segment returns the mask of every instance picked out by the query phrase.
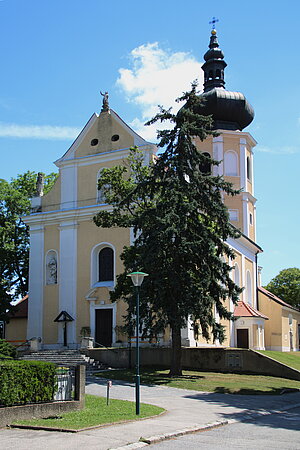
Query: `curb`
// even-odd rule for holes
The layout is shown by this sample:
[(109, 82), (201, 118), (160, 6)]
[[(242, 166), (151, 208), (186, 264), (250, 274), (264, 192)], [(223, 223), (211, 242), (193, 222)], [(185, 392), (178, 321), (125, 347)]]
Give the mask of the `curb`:
[(137, 442), (123, 446), (115, 448), (111, 448), (110, 450), (129, 450), (138, 448), (142, 448), (152, 444), (161, 442), (162, 441), (181, 436), (198, 432), (205, 431), (221, 427), (230, 423), (227, 419), (223, 421), (218, 421), (205, 425), (191, 427), (160, 435), (156, 435), (146, 438), (141, 437), (139, 442)]

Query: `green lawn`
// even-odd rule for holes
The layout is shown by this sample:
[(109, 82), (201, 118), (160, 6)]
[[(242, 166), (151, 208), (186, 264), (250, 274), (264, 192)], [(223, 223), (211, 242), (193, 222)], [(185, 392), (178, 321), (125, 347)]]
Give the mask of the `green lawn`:
[[(172, 378), (168, 377), (168, 370), (163, 370), (155, 368), (141, 368), (141, 383), (148, 384), (164, 385), (166, 386), (207, 392), (254, 395), (263, 394), (279, 394), (286, 390), (293, 389), (300, 389), (300, 382), (286, 379), (268, 376), (237, 374), (213, 372), (204, 372), (183, 370), (183, 376)], [(100, 372), (97, 375), (104, 378), (134, 382), (134, 371), (125, 370), (115, 370)]]
[(143, 418), (157, 415), (163, 412), (165, 410), (156, 406), (142, 403), (140, 406), (140, 415), (136, 417), (135, 410), (135, 403), (123, 400), (110, 399), (109, 405), (106, 404), (106, 398), (89, 395), (86, 395), (86, 404), (84, 409), (76, 411), (61, 414), (59, 417), (51, 417), (42, 419), (22, 420), (12, 423), (15, 424), (56, 428), (65, 429), (71, 429), (78, 430), (83, 428), (96, 426), (111, 423), (134, 420), (138, 418)]
[(289, 352), (269, 351), (259, 351), (259, 353), (261, 353), (274, 359), (282, 363), (300, 371), (300, 352)]

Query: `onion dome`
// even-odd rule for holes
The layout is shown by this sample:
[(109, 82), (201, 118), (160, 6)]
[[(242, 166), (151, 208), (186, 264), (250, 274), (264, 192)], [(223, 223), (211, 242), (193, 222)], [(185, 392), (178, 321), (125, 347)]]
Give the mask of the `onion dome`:
[(225, 89), (224, 70), (227, 65), (224, 59), (224, 55), (218, 44), (216, 30), (212, 29), (210, 38), (209, 49), (204, 55), (205, 63), (201, 66), (204, 73), (204, 92), (199, 96), (203, 101), (197, 112), (203, 115), (212, 115), (214, 122), (213, 129), (238, 130), (242, 130), (250, 124), (254, 117), (254, 111), (252, 107), (248, 102), (243, 94), (239, 92), (230, 92)]

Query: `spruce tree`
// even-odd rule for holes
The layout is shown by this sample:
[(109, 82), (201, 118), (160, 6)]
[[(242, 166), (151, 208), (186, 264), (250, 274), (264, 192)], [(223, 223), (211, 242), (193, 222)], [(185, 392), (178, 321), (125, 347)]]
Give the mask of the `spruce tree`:
[(140, 299), (141, 330), (145, 336), (153, 337), (169, 327), (171, 334), (172, 349), (171, 376), (181, 375), (181, 329), (187, 325), (188, 319), (192, 320), (195, 331), (199, 329), (203, 338), (224, 341), (224, 328), (215, 318), (215, 310), (221, 319), (231, 319), (232, 315), (223, 305), (227, 298), (237, 301), (240, 290), (231, 279), (228, 258), (234, 258), (233, 252), (226, 243), (227, 237), (238, 237), (239, 233), (229, 222), (228, 212), (223, 200), (223, 195), (234, 195), (238, 192), (220, 176), (213, 175), (212, 168), (218, 162), (198, 151), (194, 144), (194, 138), (198, 137), (202, 140), (215, 134), (212, 130), (212, 118), (199, 115), (197, 111), (200, 101), (196, 91), (196, 84), (192, 84), (192, 90), (179, 98), (186, 103), (177, 114), (161, 109), (159, 114), (148, 123), (171, 121), (174, 128), (158, 132), (159, 146), (165, 150), (150, 166), (144, 166), (142, 155), (137, 149), (132, 149), (129, 165), (104, 170), (99, 185), (112, 209), (100, 212), (94, 219), (98, 226), (107, 227), (116, 226), (125, 227), (132, 226), (136, 237), (132, 246), (124, 248), (121, 258), (124, 263), (124, 272), (118, 276), (116, 288), (111, 294), (111, 300), (125, 299), (128, 304), (127, 325), (131, 326), (134, 319), (135, 303), (127, 276), (131, 271), (140, 270), (149, 274), (143, 284)]

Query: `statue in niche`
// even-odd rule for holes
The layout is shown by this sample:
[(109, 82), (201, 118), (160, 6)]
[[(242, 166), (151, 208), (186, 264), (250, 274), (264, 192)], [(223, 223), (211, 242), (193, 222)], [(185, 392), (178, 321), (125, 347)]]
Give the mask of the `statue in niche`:
[(44, 174), (40, 172), (39, 172), (37, 176), (36, 189), (35, 196), (37, 197), (41, 197), (43, 196), (44, 182)]
[(56, 256), (52, 254), (49, 259), (47, 265), (47, 284), (57, 284), (57, 265)]
[(108, 100), (109, 94), (108, 96), (108, 91), (105, 91), (104, 95), (100, 90), (100, 93), (103, 97), (103, 102), (101, 112), (105, 112), (109, 111), (109, 104)]

